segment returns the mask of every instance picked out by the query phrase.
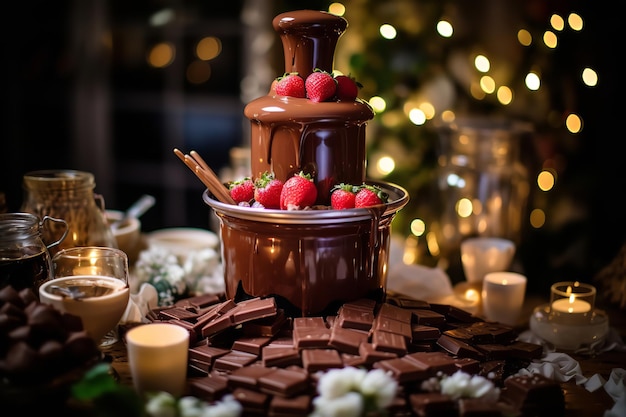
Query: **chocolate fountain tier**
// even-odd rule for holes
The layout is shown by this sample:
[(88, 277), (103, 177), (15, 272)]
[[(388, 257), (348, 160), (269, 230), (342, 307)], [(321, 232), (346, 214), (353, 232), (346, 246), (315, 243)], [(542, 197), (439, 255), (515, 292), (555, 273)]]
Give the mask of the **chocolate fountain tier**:
[(329, 205), (331, 187), (342, 182), (358, 185), (365, 181), (366, 161), (366, 122), (373, 118), (374, 114), (370, 105), (361, 100), (346, 102), (314, 102), (304, 99), (274, 95), (269, 95), (257, 99), (249, 103), (244, 110), (245, 115), (251, 120), (251, 165), (253, 178), (258, 178), (265, 172), (273, 172), (276, 178), (284, 181), (301, 171), (311, 174), (315, 181), (318, 191), (317, 204)]
[(348, 26), (347, 20), (339, 16), (326, 12), (310, 10), (298, 10), (280, 14), (273, 19), (273, 26), (276, 32), (280, 35), (283, 45), (285, 65), (285, 72), (289, 73), (294, 72), (305, 78), (316, 68), (332, 73), (335, 48), (338, 40)]
[(232, 298), (275, 296), (283, 309), (291, 316), (307, 316), (332, 313), (343, 303), (361, 298), (369, 298), (381, 301), (385, 296), (390, 243), (391, 223), (395, 215), (409, 200), (407, 191), (395, 184), (368, 182), (379, 186), (389, 194), (389, 203), (373, 207), (343, 210), (319, 209), (293, 211), (261, 209), (225, 204), (216, 200), (205, 190), (203, 199), (214, 211), (220, 222), (221, 249), (227, 295)]

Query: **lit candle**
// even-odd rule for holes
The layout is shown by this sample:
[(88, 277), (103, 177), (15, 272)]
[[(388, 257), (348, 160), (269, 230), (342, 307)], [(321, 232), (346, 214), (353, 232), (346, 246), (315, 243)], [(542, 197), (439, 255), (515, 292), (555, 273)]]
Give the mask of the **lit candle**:
[(478, 303), (480, 300), (480, 293), (476, 290), (472, 288), (470, 288), (465, 291), (464, 296), (465, 300), (471, 303), (471, 304)]
[(568, 298), (563, 298), (556, 300), (552, 303), (552, 310), (557, 312), (564, 313), (574, 314), (579, 313), (588, 313), (591, 309), (591, 305), (586, 301), (578, 299), (573, 295)]
[(509, 325), (516, 325), (520, 314), (525, 296), (527, 278), (523, 275), (518, 273), (502, 271), (504, 272), (493, 272), (486, 274), (484, 280), (482, 288), (482, 304), (483, 314), (489, 321), (497, 321)]
[(96, 265), (98, 261), (97, 254), (91, 252), (91, 256), (89, 258), (89, 266), (81, 266), (75, 267), (73, 271), (74, 275), (98, 275), (102, 272), (100, 267)]

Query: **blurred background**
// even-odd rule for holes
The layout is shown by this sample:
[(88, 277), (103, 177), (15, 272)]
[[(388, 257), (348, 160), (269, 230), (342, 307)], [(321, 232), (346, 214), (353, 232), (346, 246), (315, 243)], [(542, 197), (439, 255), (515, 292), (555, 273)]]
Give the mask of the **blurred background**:
[[(621, 204), (626, 176), (623, 167), (624, 136), (616, 124), (624, 108), (618, 97), (624, 87), (616, 71), (622, 34), (618, 15), (607, 1), (482, 0), (469, 2), (460, 0), (357, 0), (346, 2), (245, 0), (215, 1), (149, 0), (22, 1), (3, 6), (13, 29), (4, 28), (2, 78), (4, 99), (0, 154), (0, 193), (4, 193), (7, 211), (19, 211), (23, 196), (22, 177), (27, 171), (45, 169), (77, 169), (94, 173), (97, 192), (105, 197), (107, 208), (123, 210), (143, 194), (155, 195), (158, 204), (142, 217), (144, 231), (177, 226), (213, 228), (212, 214), (202, 200), (203, 185), (175, 156), (172, 149), (195, 150), (226, 180), (245, 171), (249, 133), (243, 109), (247, 102), (267, 93), (271, 81), (284, 73), (282, 45), (270, 22), (280, 12), (308, 8), (342, 14), (350, 23), (336, 50), (335, 68), (364, 84), (359, 97), (371, 102), (377, 117), (368, 125), (368, 176), (404, 186), (412, 199), (395, 220), (393, 231), (405, 241), (404, 262), (443, 266), (455, 281), (462, 278), (458, 255), (458, 241), (468, 235), (499, 234), (512, 238), (518, 245), (515, 267), (529, 275), (529, 290), (545, 292), (551, 283), (563, 280), (588, 280), (615, 258), (624, 241), (626, 224)], [(458, 181), (469, 168), (476, 178), (495, 178), (496, 197), (512, 209), (498, 214), (508, 227), (504, 229), (478, 221), (470, 225), (463, 219), (475, 217), (486, 203), (484, 186), (476, 185), (467, 207), (460, 205)], [(503, 163), (491, 153), (485, 161), (479, 149), (458, 149), (467, 135), (456, 130), (462, 120), (487, 124), (486, 135), (498, 139), (499, 150), (508, 153)], [(457, 163), (468, 154), (479, 163), (470, 166)]]

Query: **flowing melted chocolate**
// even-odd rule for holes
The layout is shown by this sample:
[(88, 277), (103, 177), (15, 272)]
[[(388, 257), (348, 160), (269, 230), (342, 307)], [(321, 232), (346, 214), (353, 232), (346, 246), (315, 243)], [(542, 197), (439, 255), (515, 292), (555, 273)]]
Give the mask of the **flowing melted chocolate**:
[[(339, 183), (361, 184), (365, 181), (366, 157), (365, 133), (367, 121), (374, 117), (373, 109), (363, 100), (316, 103), (311, 100), (277, 95), (272, 87), (269, 94), (252, 101), (246, 106), (244, 113), (251, 123), (251, 165), (253, 178), (258, 178), (265, 172), (273, 172), (275, 176), (283, 181), (301, 171), (311, 174), (315, 181), (318, 191), (317, 204), (328, 205), (332, 186)], [(305, 78), (317, 68), (331, 73), (333, 64), (335, 45), (347, 26), (345, 19), (325, 12), (302, 10), (280, 14), (274, 20), (274, 27), (282, 39), (285, 58), (285, 72), (296, 72)]]

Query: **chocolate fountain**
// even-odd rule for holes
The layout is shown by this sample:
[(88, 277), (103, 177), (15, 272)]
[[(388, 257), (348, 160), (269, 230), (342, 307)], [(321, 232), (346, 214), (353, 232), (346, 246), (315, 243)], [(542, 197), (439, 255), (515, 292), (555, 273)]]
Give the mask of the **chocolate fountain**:
[[(280, 307), (291, 316), (333, 315), (343, 303), (361, 298), (384, 299), (389, 255), (391, 223), (395, 215), (408, 201), (408, 193), (403, 188), (393, 184), (366, 180), (365, 132), (367, 123), (374, 115), (370, 106), (362, 100), (348, 101), (313, 102), (308, 99), (280, 96), (272, 89), (269, 94), (254, 100), (247, 105), (244, 112), (251, 123), (251, 176), (255, 179), (269, 171), (283, 181), (301, 171), (311, 174), (318, 189), (317, 205), (329, 205), (330, 189), (341, 182), (358, 185), (364, 182), (377, 185), (389, 194), (388, 203), (373, 207), (344, 210), (320, 209), (290, 211), (244, 207), (219, 202), (206, 190), (202, 198), (214, 211), (220, 222), (221, 248), (227, 295), (238, 300), (249, 297), (275, 296)], [(304, 10), (279, 14), (272, 22), (283, 43), (285, 59), (285, 72), (296, 72), (305, 78), (317, 68), (332, 73), (335, 47), (339, 38), (347, 27), (346, 19), (324, 12)]]

